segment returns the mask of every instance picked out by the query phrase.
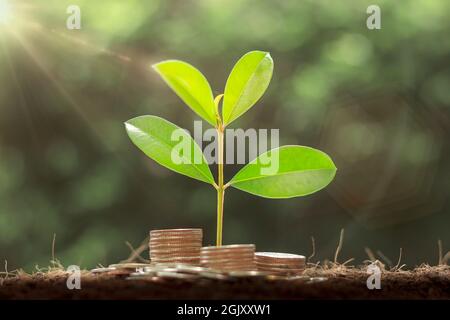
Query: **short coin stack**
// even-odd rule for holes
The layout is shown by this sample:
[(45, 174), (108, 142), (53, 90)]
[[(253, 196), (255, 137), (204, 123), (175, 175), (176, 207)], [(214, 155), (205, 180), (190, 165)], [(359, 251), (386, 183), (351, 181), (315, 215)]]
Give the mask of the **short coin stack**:
[(202, 245), (202, 238), (203, 236), (202, 229), (165, 229), (163, 230), (154, 230), (150, 231), (149, 250), (150, 248), (150, 258), (152, 263), (178, 263), (196, 265), (200, 264), (200, 252)]
[(239, 245), (234, 245), (203, 247), (201, 250), (200, 261), (202, 266), (221, 271), (249, 271), (256, 270), (254, 258), (255, 250), (255, 245), (251, 244), (241, 244)]
[(277, 275), (284, 276), (296, 275), (300, 274), (304, 271), (305, 267), (305, 257), (301, 255), (291, 254), (286, 253), (266, 252), (256, 252), (255, 255), (255, 260), (258, 271), (266, 272)]

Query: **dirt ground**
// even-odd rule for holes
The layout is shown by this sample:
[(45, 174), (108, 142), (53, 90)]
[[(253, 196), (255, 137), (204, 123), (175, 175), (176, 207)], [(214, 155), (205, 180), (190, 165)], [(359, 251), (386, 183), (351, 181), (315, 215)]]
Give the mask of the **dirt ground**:
[(365, 269), (349, 268), (341, 266), (328, 269), (318, 268), (308, 268), (304, 274), (310, 277), (324, 277), (328, 279), (320, 281), (308, 281), (304, 279), (293, 280), (254, 278), (241, 278), (226, 280), (217, 280), (202, 278), (193, 280), (169, 279), (147, 280), (126, 280), (123, 276), (97, 275), (84, 271), (81, 278), (81, 290), (68, 290), (66, 284), (68, 274), (61, 270), (51, 270), (47, 272), (38, 272), (33, 274), (19, 273), (6, 275), (0, 279), (0, 299), (382, 299), (450, 299), (450, 266), (431, 267), (427, 266), (418, 268), (412, 271), (383, 271), (381, 278), (381, 290), (369, 290), (366, 285), (368, 275)]

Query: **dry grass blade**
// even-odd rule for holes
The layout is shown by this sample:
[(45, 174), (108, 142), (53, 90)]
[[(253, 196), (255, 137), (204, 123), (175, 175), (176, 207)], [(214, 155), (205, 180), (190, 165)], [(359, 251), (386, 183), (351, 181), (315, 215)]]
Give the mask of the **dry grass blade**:
[(364, 248), (364, 249), (366, 253), (369, 258), (370, 261), (373, 262), (377, 260), (371, 249), (367, 247)]
[(389, 268), (392, 268), (393, 264), (391, 260), (379, 250), (377, 250), (378, 257), (379, 255), (381, 259), (387, 264)]
[(55, 261), (55, 248), (56, 238), (56, 234), (55, 232), (53, 236), (52, 247), (52, 261)]
[(443, 251), (442, 246), (442, 242), (439, 238), (438, 243), (438, 265), (442, 265), (443, 263), (443, 258), (442, 253)]
[(442, 265), (447, 265), (447, 261), (450, 260), (450, 251), (448, 252), (444, 255), (444, 256), (442, 260)]
[(338, 246), (335, 253), (334, 262), (336, 265), (338, 262), (338, 257), (343, 245), (344, 235), (344, 229), (342, 228), (340, 233), (340, 237), (339, 241)]
[(398, 261), (396, 265), (392, 269), (392, 271), (399, 271), (405, 266), (407, 265), (404, 264), (400, 266), (401, 261), (402, 257), (402, 250), (403, 252), (402, 248), (400, 248)]
[(4, 264), (5, 272), (0, 273), (0, 275), (4, 275), (4, 277), (1, 277), (0, 280), (0, 285), (3, 285), (4, 281), (9, 278), (8, 265), (7, 260), (5, 260), (5, 266)]
[(313, 236), (311, 236), (312, 248), (312, 254), (308, 257), (307, 262), (308, 264), (310, 260), (310, 259), (314, 257), (316, 252), (315, 245), (315, 240)]
[(149, 263), (150, 261), (142, 257), (141, 255), (144, 251), (148, 249), (148, 236), (147, 238), (143, 240), (139, 247), (135, 249), (127, 240), (125, 243), (130, 250), (131, 252), (130, 256), (125, 260), (121, 261), (121, 263), (125, 263), (134, 262), (135, 260), (139, 260), (141, 262), (145, 263)]
[(309, 268), (314, 270), (320, 267), (320, 263), (322, 262), (319, 261), (315, 263), (308, 262), (307, 265), (308, 267), (309, 265)]
[(49, 269), (58, 269), (56, 270), (64, 269), (64, 267), (60, 262), (55, 256), (56, 238), (56, 233), (54, 233), (52, 242), (51, 255), (52, 257), (50, 263)]
[(355, 260), (354, 258), (351, 258), (349, 259), (342, 264), (342, 266), (345, 266), (349, 263)]

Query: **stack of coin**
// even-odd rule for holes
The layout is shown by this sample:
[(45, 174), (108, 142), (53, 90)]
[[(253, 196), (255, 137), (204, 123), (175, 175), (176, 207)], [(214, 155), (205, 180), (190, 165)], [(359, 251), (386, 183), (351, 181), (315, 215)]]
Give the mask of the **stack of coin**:
[(255, 262), (258, 270), (270, 273), (276, 275), (285, 276), (296, 275), (300, 274), (304, 271), (305, 267), (305, 257), (301, 255), (291, 254), (286, 253), (266, 252), (256, 252), (255, 255)]
[(255, 251), (255, 245), (251, 244), (244, 244), (242, 245), (230, 245), (214, 247), (203, 247), (201, 250), (200, 261), (202, 266), (221, 271), (247, 271), (256, 270), (254, 257)]
[(154, 230), (150, 231), (150, 239), (149, 244), (151, 263), (178, 263), (198, 265), (200, 261), (200, 250), (202, 246), (202, 229), (165, 229), (163, 230)]

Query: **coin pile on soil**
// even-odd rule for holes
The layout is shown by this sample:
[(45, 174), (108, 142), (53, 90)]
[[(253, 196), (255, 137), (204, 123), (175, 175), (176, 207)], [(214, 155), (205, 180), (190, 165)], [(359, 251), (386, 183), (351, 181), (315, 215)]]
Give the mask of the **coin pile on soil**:
[(249, 271), (256, 270), (255, 261), (255, 245), (251, 244), (242, 244), (240, 245), (229, 245), (217, 247), (202, 247), (200, 255), (200, 262), (202, 266), (221, 271)]
[(202, 229), (166, 229), (162, 230), (154, 230), (150, 231), (149, 250), (150, 248), (150, 258), (152, 263), (178, 263), (195, 265), (199, 265), (200, 261), (200, 252), (202, 245), (202, 240), (203, 236)]
[(93, 269), (90, 271), (94, 274), (111, 276), (116, 277), (124, 277), (128, 276), (132, 273), (142, 269), (147, 266), (149, 266), (149, 264), (137, 263), (119, 263), (117, 264), (112, 264), (107, 267), (101, 267)]
[(200, 279), (214, 281), (236, 281), (240, 279), (259, 279), (269, 281), (282, 279), (295, 281), (304, 280), (305, 283), (309, 283), (319, 278), (311, 278), (307, 276), (293, 276), (289, 277), (283, 276), (275, 276), (265, 272), (253, 270), (242, 270), (224, 271), (203, 267), (184, 264), (153, 264), (131, 263), (119, 263), (104, 267), (92, 269), (91, 273), (99, 277), (118, 278), (134, 281), (160, 282), (173, 279), (187, 281)]
[(270, 273), (275, 275), (286, 276), (299, 275), (304, 271), (305, 267), (305, 262), (306, 260), (304, 256), (300, 255), (284, 253), (268, 252), (256, 252), (255, 255), (255, 262), (258, 270)]

